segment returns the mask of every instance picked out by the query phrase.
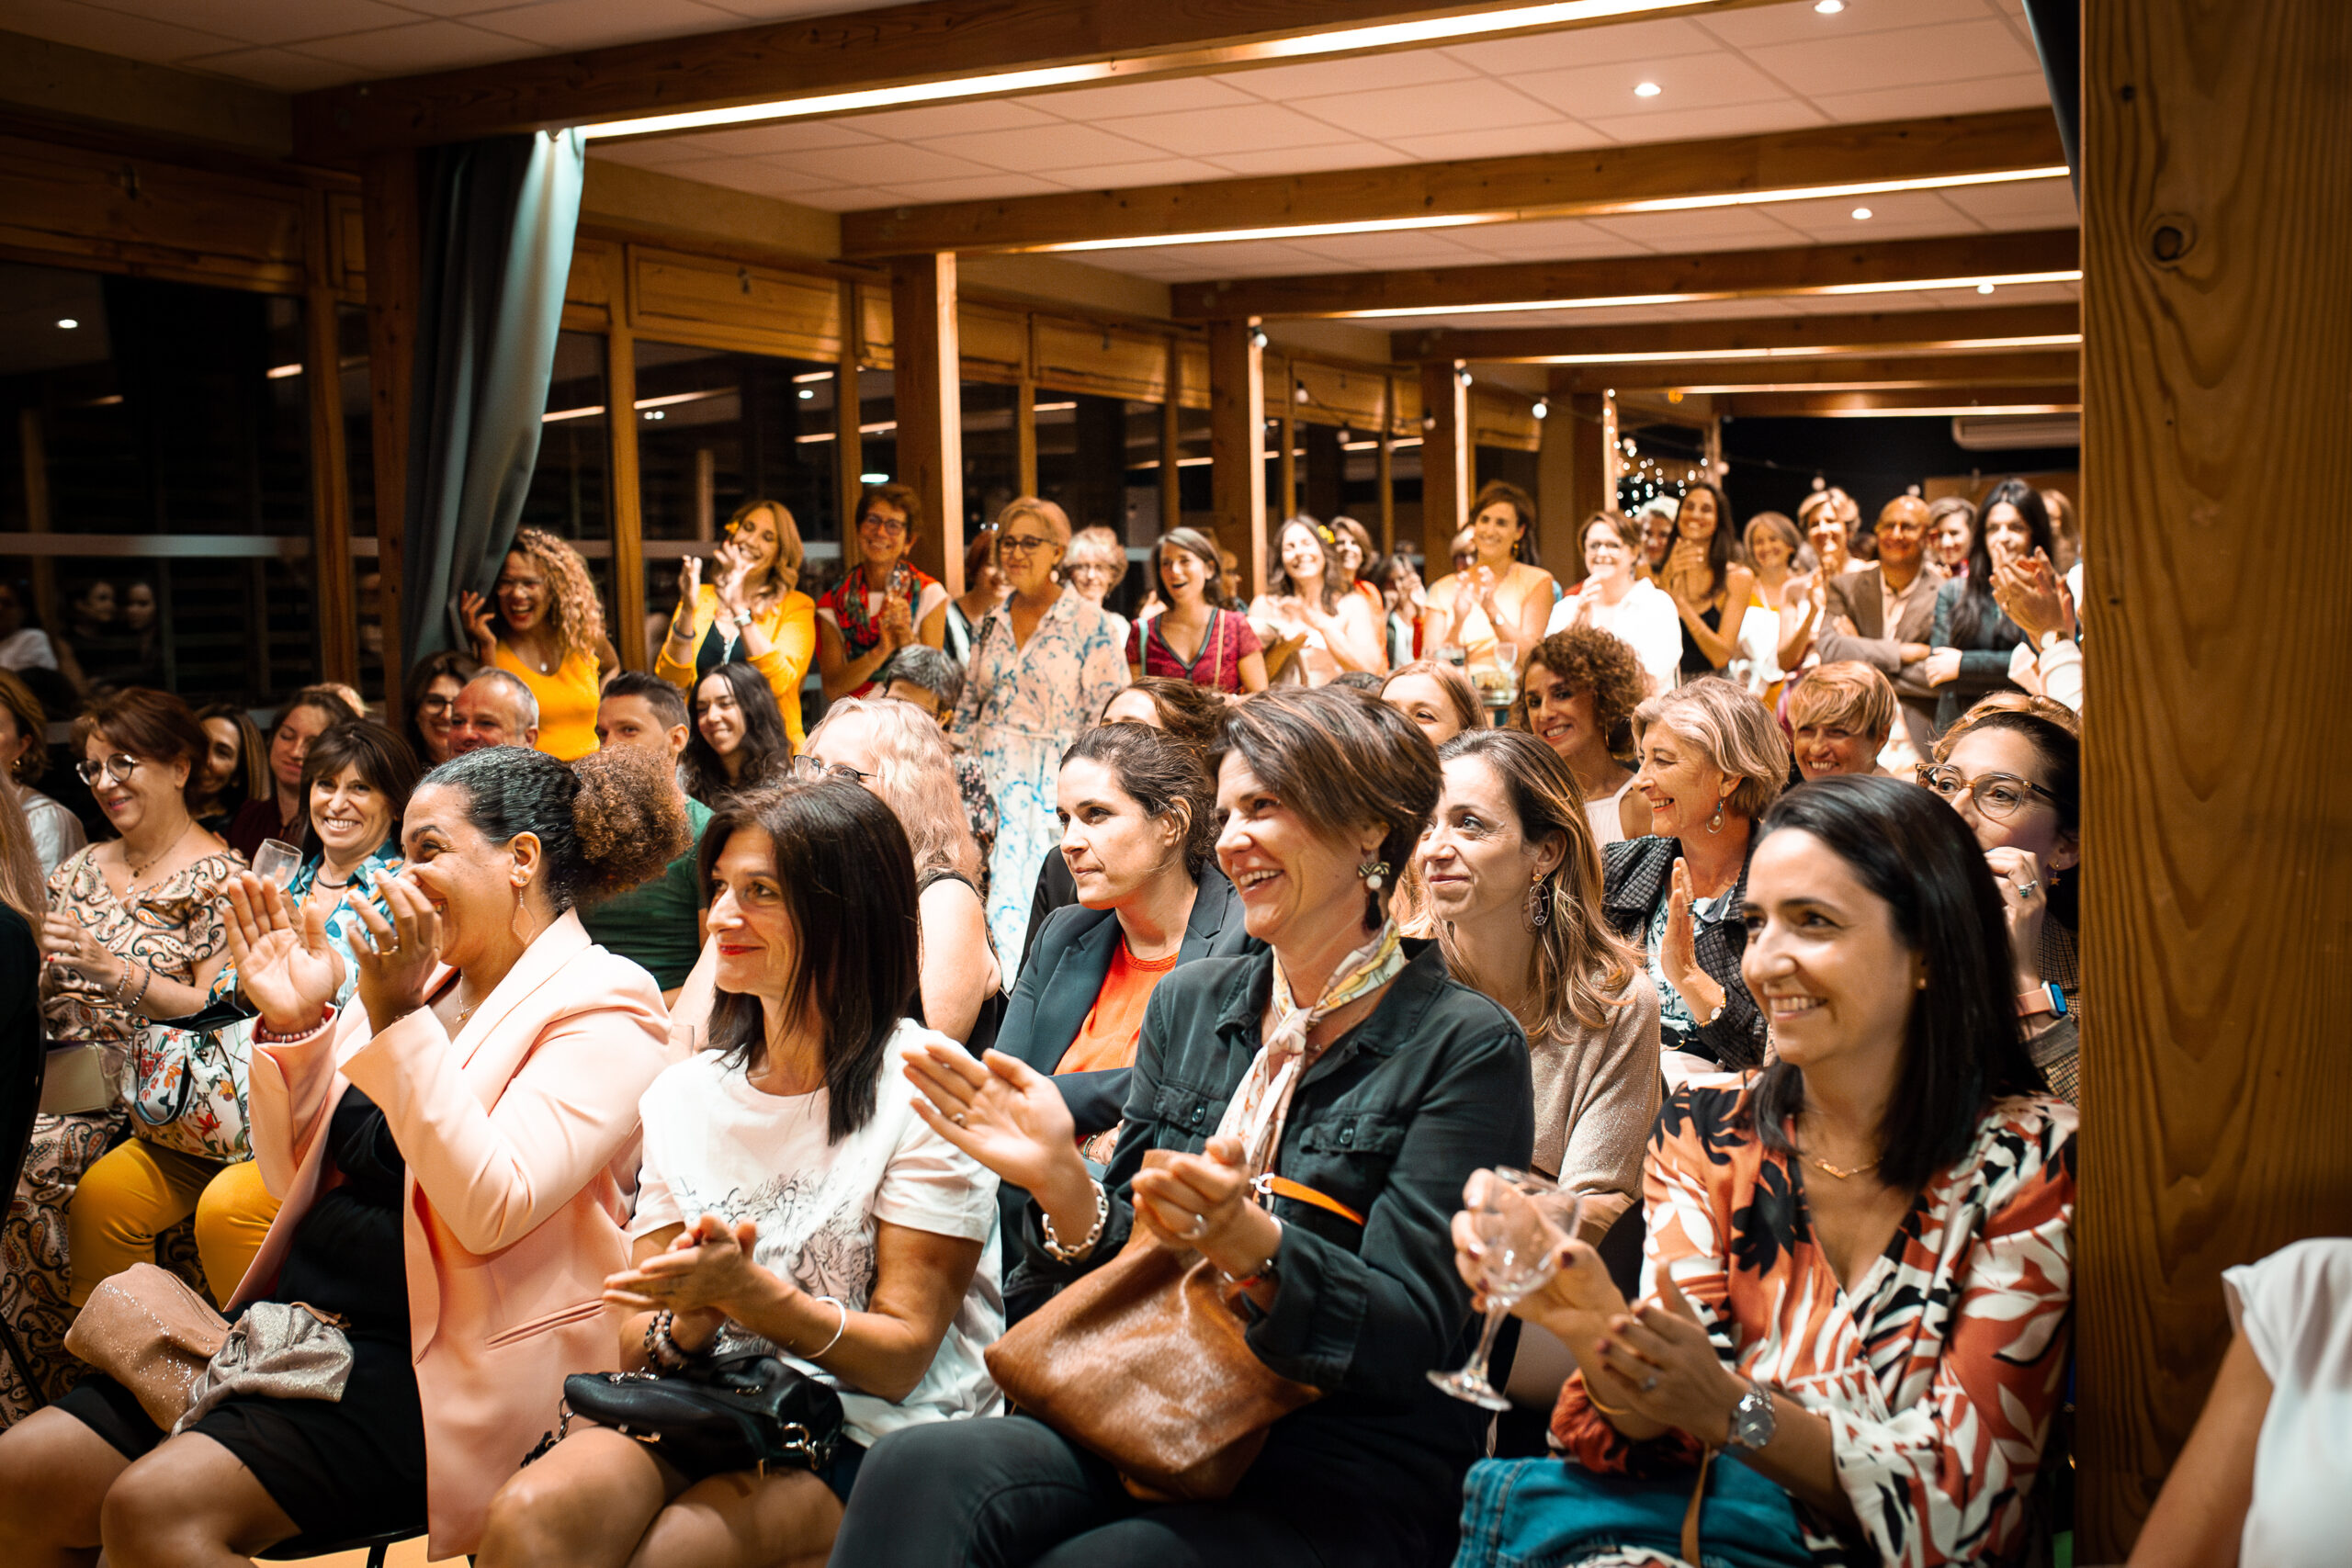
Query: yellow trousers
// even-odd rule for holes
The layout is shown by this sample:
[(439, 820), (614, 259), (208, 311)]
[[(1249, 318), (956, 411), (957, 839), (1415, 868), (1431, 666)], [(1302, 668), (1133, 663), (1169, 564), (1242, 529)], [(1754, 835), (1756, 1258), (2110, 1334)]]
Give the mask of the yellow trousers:
[(257, 1253), (280, 1204), (264, 1187), (255, 1163), (248, 1160), (224, 1166), (133, 1137), (101, 1156), (82, 1177), (68, 1211), (72, 1304), (81, 1307), (97, 1284), (140, 1261), (155, 1261), (155, 1240), (161, 1233), (194, 1214), (196, 1244), (215, 1303), (226, 1303)]

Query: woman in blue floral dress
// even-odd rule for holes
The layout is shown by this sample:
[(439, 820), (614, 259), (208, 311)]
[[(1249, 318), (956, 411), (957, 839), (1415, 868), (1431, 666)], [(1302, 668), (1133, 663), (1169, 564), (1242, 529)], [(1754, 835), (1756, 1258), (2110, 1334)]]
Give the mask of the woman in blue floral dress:
[(990, 861), (988, 919), (998, 953), (1020, 953), (1039, 866), (1059, 840), (1055, 795), (1061, 755), (1128, 679), (1122, 639), (1111, 617), (1054, 576), (1071, 536), (1068, 516), (1052, 502), (1025, 496), (1012, 501), (1000, 516), (996, 537), (1000, 570), (1013, 591), (981, 622), (953, 729), (975, 753), (999, 812), (1000, 829)]

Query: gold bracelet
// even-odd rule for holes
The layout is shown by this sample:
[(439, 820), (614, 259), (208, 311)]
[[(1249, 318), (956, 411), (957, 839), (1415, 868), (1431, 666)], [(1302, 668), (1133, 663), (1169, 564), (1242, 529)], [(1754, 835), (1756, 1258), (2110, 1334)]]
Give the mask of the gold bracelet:
[(1628, 1407), (1612, 1407), (1601, 1403), (1591, 1393), (1589, 1383), (1587, 1389), (1588, 1402), (1591, 1406), (1606, 1415), (1614, 1416), (1629, 1416), (1638, 1414)]

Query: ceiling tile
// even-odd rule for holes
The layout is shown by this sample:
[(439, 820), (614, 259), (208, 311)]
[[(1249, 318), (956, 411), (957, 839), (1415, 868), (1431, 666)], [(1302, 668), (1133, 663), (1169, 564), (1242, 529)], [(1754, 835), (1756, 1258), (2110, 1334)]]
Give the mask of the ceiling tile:
[(668, 166), (660, 172), (679, 177), (770, 196), (800, 199), (806, 193), (838, 188), (842, 181), (805, 168), (795, 157), (717, 159), (695, 164)]
[(915, 182), (991, 175), (1001, 172), (930, 149), (892, 142), (878, 142), (856, 147), (816, 150), (791, 155), (803, 168), (835, 178), (843, 184), (901, 185)]
[(1559, 117), (1549, 106), (1483, 79), (1472, 86), (1445, 83), (1294, 100), (1293, 108), (1355, 134), (1393, 142), (1403, 135), (1426, 135), (1558, 121)]
[[(1770, 215), (1775, 220), (1809, 232), (1830, 231), (1838, 242), (1862, 240), (1881, 235), (1894, 228), (1917, 229), (1921, 224), (1951, 233), (1975, 232), (1975, 222), (1943, 201), (1940, 192), (1927, 190), (1889, 192), (1862, 196), (1770, 204)], [(1854, 220), (1852, 212), (1865, 208), (1872, 214), (1870, 220)]]
[(1030, 101), (1007, 99), (978, 99), (854, 117), (849, 122), (876, 137), (913, 141), (928, 138), (1060, 124), (1060, 120), (1037, 109)]
[(685, 136), (648, 139), (639, 145), (683, 149), (687, 156), (752, 156), (793, 153), (846, 146), (873, 144), (881, 140), (865, 129), (870, 121), (809, 119), (737, 129), (706, 131)]
[(1383, 270), (1476, 265), (1484, 258), (1446, 237), (1456, 231), (1406, 231), (1311, 237), (1290, 242), (1300, 250), (1332, 262), (1356, 264)]
[(1848, 0), (1842, 13), (1824, 17), (1801, 1), (1739, 9), (1700, 18), (1696, 25), (1723, 41), (1742, 50), (1784, 44), (1809, 44), (1873, 32), (1948, 22), (1983, 19), (1995, 9), (1986, 0)]
[(800, 205), (838, 212), (867, 209), (893, 204), (888, 194), (871, 186), (856, 185), (839, 187), (831, 190), (807, 192), (790, 198)]
[(2002, 231), (2046, 227), (2074, 227), (2080, 221), (2072, 182), (2063, 177), (1950, 189), (1941, 193), (1946, 201), (1992, 230)]
[(1687, 20), (1672, 19), (1611, 25), (1453, 45), (1442, 51), (1487, 73), (1497, 74), (1548, 69), (1571, 69), (1632, 60), (1676, 58), (1714, 51), (1718, 45)]
[(1091, 122), (1143, 115), (1180, 114), (1188, 111), (1235, 107), (1255, 102), (1250, 96), (1215, 78), (1199, 76), (1039, 94), (1025, 101), (1061, 118)]
[(1236, 175), (1280, 175), (1393, 164), (1398, 161), (1396, 151), (1371, 141), (1349, 141), (1321, 146), (1238, 150), (1215, 153), (1210, 162)]
[(1479, 73), (1474, 67), (1440, 51), (1421, 50), (1233, 72), (1219, 79), (1253, 96), (1278, 102), (1340, 93), (1355, 93), (1476, 78)]
[(1046, 175), (1055, 185), (1071, 189), (1109, 190), (1148, 186), (1213, 181), (1226, 177), (1226, 171), (1214, 164), (1198, 160), (1160, 159), (1143, 163), (1095, 165), (1053, 169)]
[(1804, 44), (1762, 47), (1749, 52), (1762, 69), (1817, 87), (1842, 82), (1883, 87), (2035, 73), (2040, 62), (2004, 21), (1988, 16), (1980, 20), (1863, 34)]
[[(199, 5), (187, 0), (108, 0), (104, 11), (118, 11), (164, 22), (188, 25), (230, 35), (250, 44), (271, 45), (409, 23), (416, 19), (414, 13), (378, 0), (239, 0), (233, 5)], [(0, 17), (14, 13), (14, 5), (0, 7)]]
[(996, 167), (1031, 173), (1049, 172), (1057, 169), (1156, 161), (1160, 158), (1159, 149), (1112, 134), (1097, 126), (1059, 122), (1026, 129), (970, 133), (927, 141), (921, 145)]
[(1327, 124), (1276, 105), (1243, 100), (1239, 107), (1123, 118), (1104, 122), (1106, 129), (1173, 152), (1196, 156), (1269, 148), (1314, 146), (1344, 140), (1343, 134)]
[(233, 15), (223, 15), (204, 28), (122, 13), (69, 0), (7, 0), (0, 20), (8, 29), (56, 42), (151, 62), (171, 62), (195, 55), (216, 53), (253, 41), (233, 33)]
[(1740, 207), (1619, 215), (1587, 220), (1595, 230), (1669, 255), (1719, 249), (1750, 248), (1797, 243), (1799, 238), (1786, 226), (1774, 222), (1761, 208)]
[(684, 139), (653, 138), (650, 139), (593, 141), (588, 144), (588, 159), (650, 169), (673, 169), (697, 163), (713, 162), (705, 150)]
[(1757, 134), (1823, 124), (1820, 113), (1798, 100), (1785, 99), (1777, 102), (1706, 107), (1690, 107), (1623, 117), (1586, 118), (1588, 125), (1621, 142), (1634, 144)]
[(469, 24), (538, 45), (543, 49), (567, 51), (714, 31), (739, 24), (742, 19), (690, 0), (543, 0), (537, 4), (468, 16)]
[(516, 39), (488, 33), (459, 22), (436, 20), (302, 43), (300, 52), (362, 67), (371, 78), (490, 63), (529, 55), (532, 51)]
[(1610, 138), (1563, 117), (1537, 124), (1490, 130), (1453, 131), (1431, 135), (1392, 135), (1387, 142), (1415, 160), (1433, 162), (1568, 152), (1609, 143)]
[(2037, 73), (1848, 93), (1812, 95), (1811, 101), (1835, 121), (1852, 123), (1948, 114), (1971, 114), (2042, 106), (2049, 102), (2046, 78)]
[(707, 0), (716, 8), (727, 11), (750, 20), (779, 20), (807, 16), (819, 16), (880, 8), (898, 4), (903, 0)]
[(228, 51), (211, 55), (186, 57), (175, 62), (187, 69), (233, 78), (285, 93), (305, 92), (335, 85), (356, 79), (354, 68), (283, 50), (266, 48)]
[(1478, 226), (1448, 232), (1458, 243), (1505, 260), (1567, 259), (1595, 255), (1611, 255), (1642, 252), (1645, 248), (1598, 228), (1586, 220), (1555, 219)]
[[(1569, 69), (1515, 73), (1504, 79), (1508, 85), (1544, 103), (1580, 118), (1667, 115), (1696, 108), (1762, 103), (1789, 97), (1787, 89), (1743, 59), (1719, 50), (1679, 57), (1652, 59)], [(1656, 83), (1662, 93), (1644, 99), (1634, 91), (1642, 83)]]
[(994, 199), (1022, 196), (1059, 194), (1064, 187), (1028, 175), (990, 171), (978, 176), (914, 182), (895, 182), (884, 189), (885, 202), (897, 201), (920, 205), (943, 202)]

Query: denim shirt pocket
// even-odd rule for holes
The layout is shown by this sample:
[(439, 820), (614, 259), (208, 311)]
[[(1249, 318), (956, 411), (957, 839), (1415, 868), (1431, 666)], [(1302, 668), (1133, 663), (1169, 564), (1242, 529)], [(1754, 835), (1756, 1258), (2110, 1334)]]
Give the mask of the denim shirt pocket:
[[(1329, 1111), (1300, 1125), (1275, 1167), (1282, 1175), (1361, 1213), (1367, 1213), (1385, 1184), (1405, 1137), (1408, 1120), (1375, 1111), (1357, 1110)], [(1363, 1227), (1311, 1203), (1276, 1198), (1274, 1213), (1286, 1224), (1303, 1224), (1311, 1231), (1354, 1251), (1361, 1247)]]
[(1151, 1118), (1164, 1133), (1155, 1143), (1163, 1147), (1183, 1146), (1197, 1152), (1215, 1135), (1225, 1108), (1225, 1099), (1180, 1083), (1159, 1084), (1151, 1107)]

